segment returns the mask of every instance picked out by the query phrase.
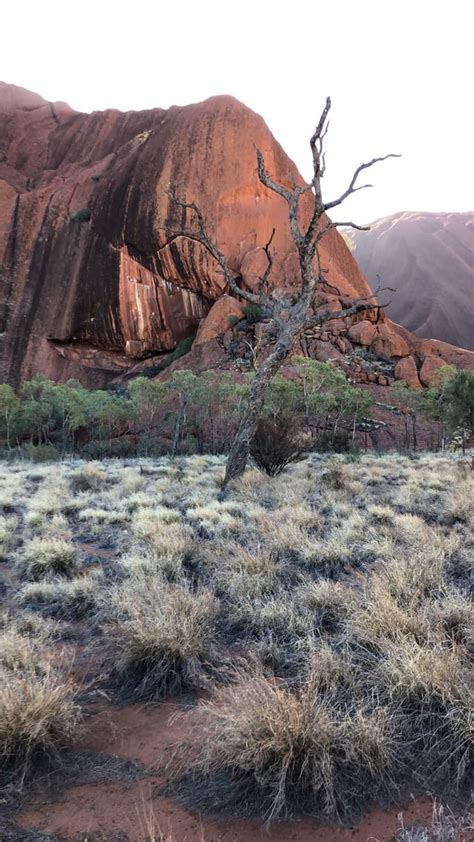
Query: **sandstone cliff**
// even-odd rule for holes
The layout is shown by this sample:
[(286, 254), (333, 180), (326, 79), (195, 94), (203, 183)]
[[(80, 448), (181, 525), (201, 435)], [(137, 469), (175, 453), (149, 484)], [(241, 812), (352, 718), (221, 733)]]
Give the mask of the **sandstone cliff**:
[(387, 313), (419, 337), (430, 337), (474, 350), (474, 213), (409, 213), (405, 212), (377, 220), (369, 232), (354, 232), (353, 237), (355, 244), (354, 256), (375, 289), (378, 274), (385, 284), (397, 289)]
[[(289, 185), (301, 178), (260, 117), (231, 97), (217, 97), (196, 105), (127, 113), (109, 111), (90, 114), (77, 113), (62, 103), (49, 103), (22, 89), (3, 83), (0, 87), (0, 225), (2, 378), (15, 383), (39, 370), (57, 379), (76, 375), (84, 382), (102, 382), (135, 358), (173, 348), (179, 339), (196, 331), (199, 322), (223, 291), (222, 280), (204, 249), (192, 242), (179, 240), (158, 254), (170, 228), (181, 226), (181, 214), (171, 207), (165, 191), (171, 183), (178, 194), (199, 202), (215, 238), (231, 264), (250, 285), (259, 261), (259, 250), (275, 224), (275, 283), (292, 282), (295, 264), (283, 201), (258, 184), (254, 144), (263, 149), (269, 170)], [(324, 257), (330, 264), (329, 280), (346, 295), (367, 294), (368, 285), (336, 232), (326, 240)]]
[[(215, 241), (249, 289), (255, 283), (262, 260), (262, 246), (275, 226), (273, 284), (290, 285), (297, 282), (297, 261), (288, 226), (286, 203), (258, 182), (254, 145), (262, 148), (268, 169), (277, 180), (289, 185), (302, 183), (299, 173), (260, 117), (231, 97), (216, 97), (195, 105), (126, 113), (113, 111), (79, 114), (63, 103), (50, 103), (23, 89), (0, 82), (0, 379), (15, 384), (39, 371), (55, 379), (77, 378), (86, 385), (102, 386), (119, 375), (136, 372), (141, 360), (172, 350), (180, 339), (198, 332), (195, 354), (185, 364), (213, 365), (229, 351), (228, 314), (241, 313), (236, 301), (214, 303), (225, 294), (222, 277), (202, 246), (181, 237), (166, 246), (170, 231), (183, 227), (181, 211), (170, 204), (166, 191), (170, 184), (180, 196), (199, 203)], [(424, 343), (380, 315), (370, 314), (360, 326), (336, 318), (346, 300), (370, 293), (367, 282), (341, 237), (334, 230), (322, 241), (322, 261), (329, 268), (327, 289), (318, 304), (335, 312), (325, 330), (302, 337), (300, 352), (341, 361), (359, 380), (387, 385), (397, 375), (419, 386), (444, 360), (472, 366), (474, 357), (442, 343)], [(361, 349), (376, 368), (358, 364)]]

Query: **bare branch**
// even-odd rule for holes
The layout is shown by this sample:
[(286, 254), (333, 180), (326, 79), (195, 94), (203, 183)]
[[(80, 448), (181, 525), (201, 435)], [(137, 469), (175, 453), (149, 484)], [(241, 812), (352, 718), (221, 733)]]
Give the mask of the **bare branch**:
[(308, 319), (305, 324), (305, 328), (322, 324), (334, 318), (341, 319), (366, 311), (378, 309), (379, 311), (385, 307), (389, 306), (390, 302), (382, 304), (377, 302), (376, 297), (380, 292), (393, 291), (392, 287), (379, 287), (370, 295), (356, 299), (352, 305), (339, 311), (325, 311), (319, 314), (315, 314)]
[(257, 164), (258, 176), (261, 183), (269, 189), (281, 196), (287, 202), (289, 209), (289, 216), (290, 228), (294, 242), (299, 249), (303, 241), (303, 237), (298, 222), (298, 203), (300, 195), (306, 191), (306, 185), (303, 191), (297, 187), (292, 191), (277, 182), (273, 181), (266, 171), (264, 159), (263, 155), (260, 149), (256, 147)]
[[(313, 183), (315, 187), (314, 181), (319, 179), (323, 174), (321, 166), (321, 158), (323, 151), (323, 142), (328, 130), (329, 126), (327, 119), (331, 106), (331, 101), (330, 97), (327, 97), (325, 105), (314, 133), (310, 140), (310, 146), (312, 151), (314, 176)], [(324, 162), (322, 167), (325, 167)]]
[(270, 247), (274, 237), (275, 233), (275, 228), (273, 228), (269, 239), (264, 248), (265, 253), (267, 258), (267, 266), (263, 276), (260, 279), (259, 287), (259, 291), (260, 295), (266, 291), (265, 288), (273, 266), (273, 256), (270, 250)]
[(348, 188), (336, 199), (324, 204), (323, 209), (327, 211), (341, 204), (351, 194), (359, 190), (368, 188), (374, 185), (368, 184), (356, 186), (356, 182), (361, 172), (372, 167), (377, 163), (384, 161), (390, 158), (398, 158), (402, 155), (394, 153), (390, 153), (385, 156), (374, 158), (370, 161), (362, 164), (355, 170)]
[(371, 230), (370, 225), (359, 225), (350, 221), (345, 222), (335, 222), (331, 223), (331, 227), (335, 228), (342, 227), (348, 227), (356, 230), (363, 231), (367, 231)]
[(202, 212), (195, 202), (187, 202), (177, 198), (171, 185), (166, 192), (173, 203), (185, 210), (189, 210), (194, 214), (197, 221), (198, 233), (188, 229), (184, 229), (172, 236), (159, 250), (160, 251), (180, 237), (201, 243), (216, 261), (222, 270), (226, 284), (235, 295), (248, 301), (255, 304), (260, 304), (264, 303), (261, 295), (256, 295), (240, 288), (237, 282), (238, 276), (229, 267), (223, 254), (212, 240), (207, 231), (204, 218)]

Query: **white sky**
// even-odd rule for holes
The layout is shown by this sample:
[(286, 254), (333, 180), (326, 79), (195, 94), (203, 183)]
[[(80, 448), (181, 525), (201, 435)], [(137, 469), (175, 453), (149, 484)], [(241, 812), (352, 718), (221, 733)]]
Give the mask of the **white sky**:
[(386, 152), (402, 152), (403, 159), (380, 164), (372, 174), (374, 189), (357, 194), (347, 202), (345, 215), (361, 223), (402, 210), (449, 211), (473, 210), (473, 58), (474, 0), (298, 0), (233, 0), (179, 0), (79, 0), (73, 3), (62, 0), (1, 0), (0, 79), (26, 87), (53, 101), (64, 100), (77, 110), (89, 111), (114, 107), (124, 110), (184, 104), (222, 93), (233, 94), (264, 117), (273, 132), (305, 176), (309, 174), (309, 138), (328, 93), (332, 98), (331, 126), (327, 141), (326, 199), (341, 191), (356, 164)]

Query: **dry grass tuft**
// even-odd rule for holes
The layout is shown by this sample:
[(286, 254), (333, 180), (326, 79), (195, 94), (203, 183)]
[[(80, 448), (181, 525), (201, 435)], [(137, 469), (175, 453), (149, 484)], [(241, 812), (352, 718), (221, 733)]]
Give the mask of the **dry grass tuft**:
[(121, 698), (156, 700), (167, 694), (177, 694), (207, 685), (210, 672), (217, 666), (214, 642), (216, 617), (218, 608), (215, 598), (207, 591), (193, 593), (184, 587), (169, 585), (159, 578), (137, 577), (111, 589), (104, 597), (105, 608), (110, 614), (104, 628), (107, 641), (106, 663), (109, 673), (116, 683)]
[(29, 542), (24, 549), (23, 553), (24, 565), (27, 577), (35, 581), (53, 576), (59, 576), (72, 577), (77, 570), (76, 550), (73, 544), (69, 541), (58, 538), (36, 538)]
[(77, 733), (81, 719), (81, 711), (77, 701), (78, 688), (63, 674), (57, 658), (54, 666), (44, 642), (34, 642), (13, 629), (2, 634), (0, 640), (0, 766), (22, 770), (24, 775), (37, 755), (49, 754), (68, 743)]
[(100, 590), (100, 576), (91, 574), (67, 580), (57, 579), (58, 580), (34, 582), (26, 585), (18, 592), (18, 599), (21, 604), (31, 608), (38, 608), (42, 609), (51, 616), (60, 619), (79, 620), (91, 615), (96, 608), (98, 594)]
[(402, 815), (400, 819), (401, 827), (393, 842), (468, 842), (474, 829), (474, 814), (463, 817), (455, 817), (451, 811), (446, 811), (444, 807), (434, 802), (431, 822), (429, 827), (417, 825), (405, 827)]
[(234, 684), (219, 690), (214, 699), (200, 704), (196, 727), (201, 749), (196, 753), (193, 746), (185, 746), (175, 754), (170, 767), (173, 783), (185, 801), (206, 809), (232, 810), (236, 807), (249, 813), (263, 815), (267, 822), (309, 810), (325, 820), (346, 820), (359, 811), (370, 793), (383, 792), (390, 788), (393, 769), (393, 722), (385, 709), (370, 713), (361, 708), (338, 709), (329, 697), (318, 692), (318, 682), (310, 678), (301, 689), (293, 692), (276, 682), (260, 676), (251, 677), (242, 673)]

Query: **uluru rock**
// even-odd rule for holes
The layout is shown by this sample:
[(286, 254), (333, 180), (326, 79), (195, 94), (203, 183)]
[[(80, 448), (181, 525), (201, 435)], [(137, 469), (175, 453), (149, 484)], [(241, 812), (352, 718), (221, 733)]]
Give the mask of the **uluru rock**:
[[(268, 171), (278, 180), (290, 186), (303, 183), (299, 173), (260, 117), (232, 97), (220, 96), (194, 105), (125, 113), (113, 110), (83, 114), (63, 104), (53, 104), (20, 88), (0, 83), (0, 250), (2, 291), (0, 377), (15, 384), (39, 371), (60, 380), (74, 375), (87, 384), (105, 383), (111, 374), (100, 370), (100, 351), (115, 356), (117, 372), (130, 356), (170, 351), (182, 337), (194, 334), (216, 299), (225, 292), (222, 275), (203, 246), (171, 233), (193, 223), (166, 195), (171, 183), (177, 196), (198, 202), (212, 236), (236, 273), (246, 263), (249, 283), (262, 258), (259, 252), (275, 226), (273, 284), (298, 284), (294, 246), (290, 236), (285, 201), (262, 186), (257, 177), (255, 144), (263, 151)], [(322, 261), (329, 266), (327, 281), (348, 297), (368, 295), (368, 285), (339, 234), (331, 230), (321, 245)], [(90, 359), (96, 353), (97, 368), (81, 369), (81, 352)], [(309, 209), (310, 195), (304, 197), (303, 217)]]
[(438, 213), (404, 212), (380, 219), (373, 223), (369, 231), (350, 233), (356, 247), (352, 253), (375, 290), (381, 278), (382, 285), (394, 288), (387, 311), (389, 316), (420, 337), (432, 337), (465, 348), (474, 349), (474, 213)]
[(243, 318), (243, 303), (228, 295), (223, 295), (213, 304), (208, 314), (199, 327), (194, 344), (197, 345), (207, 342), (223, 334), (229, 329), (232, 318), (239, 320)]
[[(170, 184), (179, 198), (196, 201), (202, 210), (210, 234), (245, 288), (255, 288), (267, 264), (263, 249), (274, 227), (272, 286), (298, 289), (300, 279), (297, 255), (289, 229), (286, 202), (258, 182), (255, 145), (263, 151), (268, 172), (278, 181), (290, 187), (304, 184), (296, 168), (259, 116), (231, 97), (219, 96), (193, 105), (124, 113), (114, 110), (83, 114), (62, 103), (51, 103), (23, 89), (0, 82), (0, 379), (16, 385), (40, 371), (58, 381), (76, 376), (86, 386), (102, 386), (114, 378), (139, 370), (148, 358), (172, 350), (181, 339), (195, 334), (202, 323), (195, 353), (178, 365), (213, 366), (222, 344), (215, 339), (222, 327), (218, 308), (205, 324), (207, 315), (227, 292), (221, 272), (203, 245), (175, 233), (194, 224), (169, 197)], [(321, 264), (328, 269), (321, 300), (315, 306), (334, 311), (333, 332), (345, 331), (346, 325), (336, 314), (358, 297), (370, 297), (370, 288), (341, 236), (332, 228), (320, 244)], [(401, 337), (419, 360), (432, 354), (460, 365), (473, 365), (474, 357), (441, 342), (436, 352), (385, 319), (376, 309), (367, 314), (357, 330), (364, 339), (384, 336)], [(310, 347), (321, 359), (342, 357), (341, 351), (330, 343), (334, 336), (327, 324)], [(311, 213), (312, 195), (309, 191), (302, 197), (301, 222)]]
[(396, 380), (401, 380), (408, 384), (410, 387), (420, 389), (421, 385), (419, 380), (417, 367), (415, 359), (411, 356), (408, 356), (400, 359), (397, 363), (394, 370), (394, 376)]
[(447, 363), (439, 357), (430, 356), (426, 356), (422, 364), (419, 375), (421, 383), (425, 386), (430, 386), (441, 368), (445, 367)]

